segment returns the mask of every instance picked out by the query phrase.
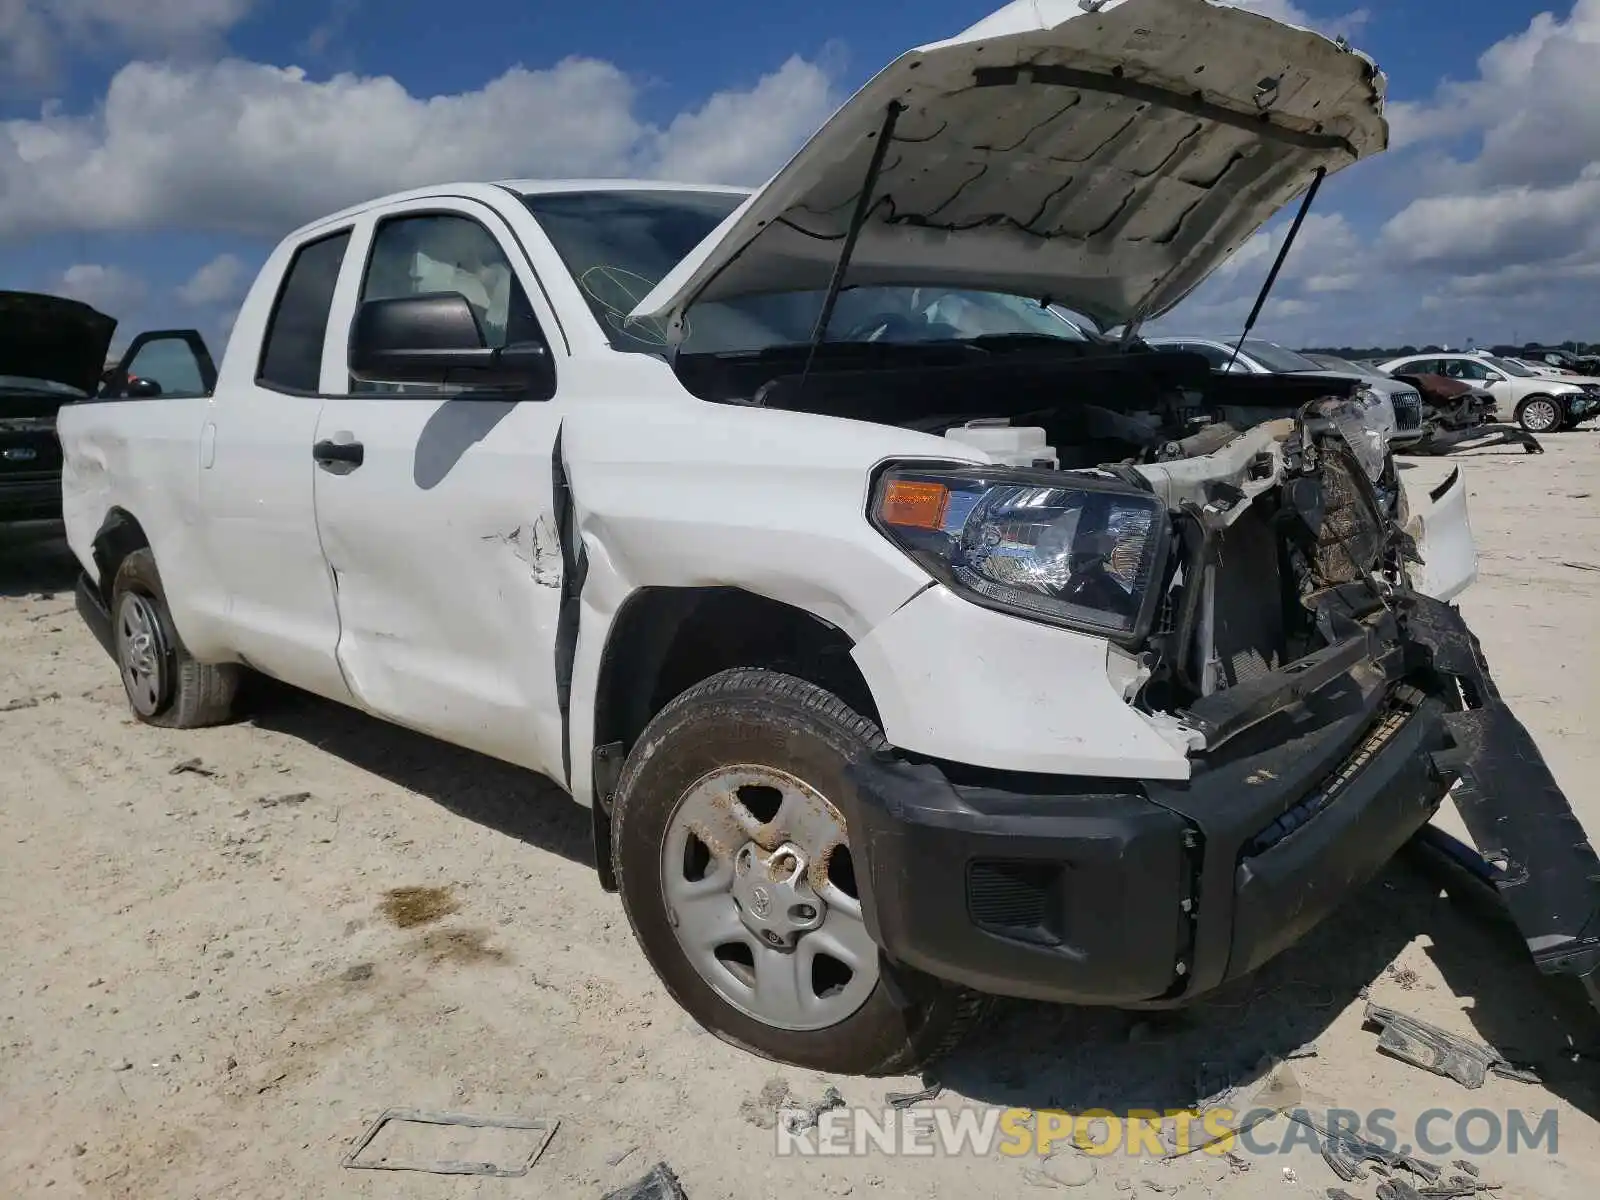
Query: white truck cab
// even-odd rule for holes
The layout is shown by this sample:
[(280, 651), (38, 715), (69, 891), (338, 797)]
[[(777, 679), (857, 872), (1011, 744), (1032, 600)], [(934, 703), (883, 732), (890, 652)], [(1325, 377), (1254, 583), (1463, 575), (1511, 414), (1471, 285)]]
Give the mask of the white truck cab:
[[(1523, 793), (1543, 762), (1498, 696), (1450, 599), (1477, 569), (1459, 475), (1393, 518), (1375, 492), (1395, 472), (1381, 433), (1327, 380), (1216, 376), (1198, 355), (1135, 352), (1095, 332), (1165, 312), (1311, 180), (1383, 148), (1382, 77), (1367, 59), (1321, 36), (1206, 0), (1028, 1), (891, 63), (760, 191), (607, 181), (463, 183), (394, 195), (326, 217), (285, 237), (250, 290), (209, 394), (85, 403), (63, 412), (64, 504), (84, 613), (102, 632), (142, 721), (189, 727), (228, 719), (241, 671), (251, 670), (551, 777), (591, 810), (600, 882), (617, 891), (650, 964), (685, 1009), (721, 1037), (777, 1059), (834, 1072), (907, 1072), (949, 1047), (993, 994), (1132, 1006), (1184, 1004), (1296, 941), (1422, 826), (1453, 782), (1468, 823), (1492, 821), (1501, 764), (1514, 759)], [(1593, 965), (1572, 909), (1536, 895), (1540, 960)]]

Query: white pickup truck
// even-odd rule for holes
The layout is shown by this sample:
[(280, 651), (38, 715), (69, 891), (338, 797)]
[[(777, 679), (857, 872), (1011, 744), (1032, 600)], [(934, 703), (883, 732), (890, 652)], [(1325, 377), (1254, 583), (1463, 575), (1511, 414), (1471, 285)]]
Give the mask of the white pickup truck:
[(949, 41), (909, 51), (874, 78), (760, 191), (614, 182), (503, 182), (430, 187), (351, 208), (293, 232), (271, 255), (245, 300), (210, 395), (91, 401), (63, 409), (64, 505), (83, 609), (117, 659), (134, 713), (148, 723), (189, 728), (228, 719), (241, 671), (254, 671), (553, 778), (592, 811), (599, 882), (620, 896), (647, 959), (676, 999), (718, 1036), (780, 1060), (837, 1072), (906, 1072), (948, 1048), (993, 994), (1133, 1007), (1179, 1005), (1251, 970), (1304, 935), (1422, 828), (1450, 788), (1471, 830), (1505, 861), (1504, 890), (1542, 966), (1584, 975), (1600, 956), (1581, 838), (1531, 739), (1501, 701), (1451, 598), (1476, 572), (1461, 478), (1408, 498), (1358, 396), (1328, 394), (1329, 380), (1213, 374), (1203, 359), (1089, 331), (1136, 326), (1173, 306), (1312, 179), (1384, 148), (1383, 79), (1368, 59), (1322, 36), (1204, 0), (1026, 0)]

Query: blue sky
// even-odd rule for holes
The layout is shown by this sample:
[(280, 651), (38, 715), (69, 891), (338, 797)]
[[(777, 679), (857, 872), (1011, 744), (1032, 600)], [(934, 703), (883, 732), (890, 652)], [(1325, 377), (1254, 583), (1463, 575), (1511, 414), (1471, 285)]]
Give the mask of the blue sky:
[[(277, 233), (340, 204), (435, 177), (636, 173), (759, 183), (855, 86), (906, 47), (956, 33), (998, 5), (998, 0), (927, 0), (915, 5), (819, 0), (800, 5), (753, 5), (725, 0), (601, 0), (588, 4), (387, 0), (0, 0), (0, 285), (75, 293), (120, 317), (125, 335), (152, 325), (197, 324), (219, 339), (248, 280)], [(1600, 336), (1600, 172), (1600, 0), (1533, 3), (1431, 0), (1358, 8), (1359, 0), (1250, 0), (1249, 6), (1346, 34), (1387, 71), (1396, 148), (1335, 178), (1325, 192), (1261, 330), (1286, 341), (1322, 343)], [(1242, 319), (1284, 223), (1278, 221), (1162, 324), (1165, 331), (1224, 332)]]

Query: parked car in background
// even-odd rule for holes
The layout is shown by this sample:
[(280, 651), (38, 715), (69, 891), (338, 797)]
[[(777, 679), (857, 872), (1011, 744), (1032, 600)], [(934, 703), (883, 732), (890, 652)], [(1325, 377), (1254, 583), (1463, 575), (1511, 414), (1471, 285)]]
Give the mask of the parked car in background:
[(1518, 363), (1484, 352), (1424, 353), (1383, 362), (1380, 369), (1390, 375), (1437, 374), (1484, 387), (1497, 398), (1497, 420), (1512, 420), (1532, 434), (1549, 433), (1570, 428), (1600, 411), (1600, 379), (1590, 380), (1583, 377), (1562, 378), (1540, 373)]
[(1514, 360), (1527, 364), (1533, 369), (1542, 371), (1550, 369), (1568, 373), (1589, 376), (1600, 374), (1600, 356), (1576, 353), (1561, 347), (1544, 347), (1530, 344), (1521, 347), (1503, 346), (1493, 347), (1491, 351), (1495, 356)]
[[(64, 406), (107, 397), (141, 398), (162, 395), (201, 395), (215, 383), (215, 369), (201, 336), (193, 331), (158, 331), (139, 335), (111, 367), (107, 355), (118, 321), (78, 300), (41, 293), (0, 290), (0, 523), (60, 518), (62, 457), (57, 431), (58, 414)], [(181, 354), (170, 351), (171, 343), (182, 344)]]
[(1398, 451), (1412, 446), (1422, 438), (1422, 399), (1416, 389), (1381, 372), (1362, 369), (1348, 362), (1344, 368), (1330, 369), (1312, 357), (1264, 339), (1246, 338), (1235, 354), (1238, 338), (1226, 341), (1212, 338), (1159, 336), (1145, 339), (1148, 346), (1186, 351), (1203, 357), (1217, 370), (1248, 374), (1291, 374), (1345, 379), (1356, 378), (1389, 407), (1394, 426), (1392, 444)]
[[(1417, 390), (1422, 398), (1422, 435), (1411, 448), (1416, 453), (1443, 453), (1468, 440), (1471, 434), (1498, 431), (1504, 440), (1517, 442), (1542, 453), (1542, 447), (1525, 433), (1495, 424), (1496, 401), (1492, 393), (1464, 382), (1433, 374), (1407, 374), (1396, 378)], [(1306, 357), (1328, 369), (1383, 379), (1394, 378), (1384, 374), (1372, 361), (1347, 359), (1325, 353), (1305, 353)]]
[(56, 431), (57, 415), (62, 406), (88, 398), (98, 390), (101, 367), (117, 321), (82, 302), (46, 294), (0, 291), (0, 523), (58, 518), (61, 511), (60, 481), (62, 458)]

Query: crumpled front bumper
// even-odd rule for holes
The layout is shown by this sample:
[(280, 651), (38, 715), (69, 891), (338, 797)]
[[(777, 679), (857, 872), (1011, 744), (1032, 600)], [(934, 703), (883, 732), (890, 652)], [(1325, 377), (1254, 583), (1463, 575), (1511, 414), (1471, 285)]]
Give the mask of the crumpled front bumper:
[(857, 766), (848, 816), (868, 926), (890, 959), (984, 992), (1052, 1001), (1144, 1006), (1179, 1005), (1258, 967), (1300, 939), (1376, 873), (1428, 820), (1457, 779), (1456, 802), (1479, 844), (1506, 859), (1499, 885), (1541, 968), (1591, 976), (1600, 960), (1600, 865), (1531, 739), (1495, 691), (1476, 641), (1453, 607), (1418, 595), (1409, 606), (1403, 637), (1384, 652), (1329, 654), (1314, 670), (1279, 672), (1278, 687), (1248, 698), (1187, 782), (980, 773), (885, 755)]

